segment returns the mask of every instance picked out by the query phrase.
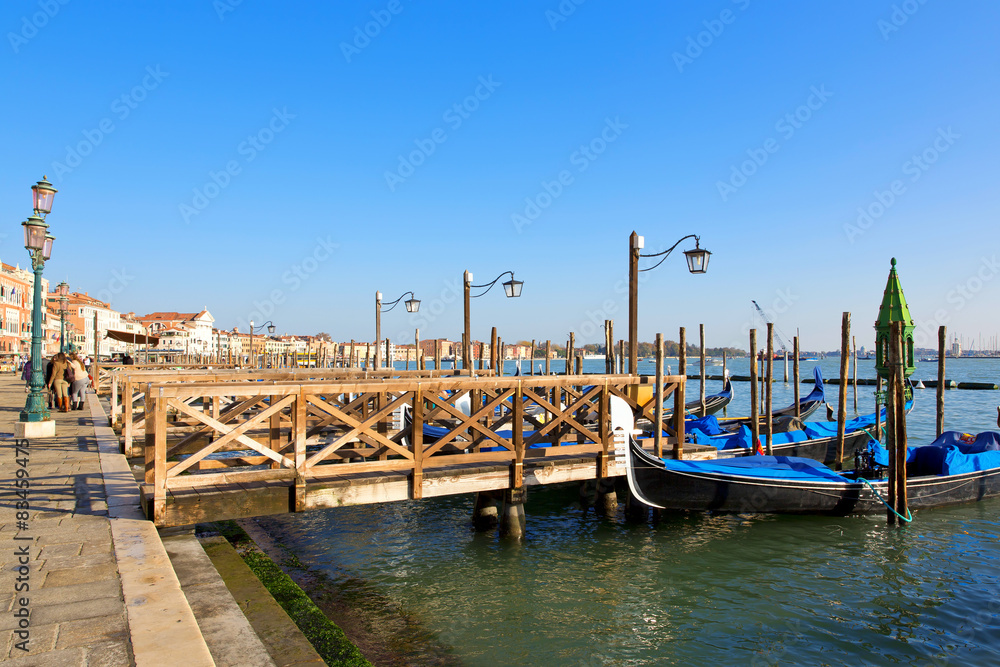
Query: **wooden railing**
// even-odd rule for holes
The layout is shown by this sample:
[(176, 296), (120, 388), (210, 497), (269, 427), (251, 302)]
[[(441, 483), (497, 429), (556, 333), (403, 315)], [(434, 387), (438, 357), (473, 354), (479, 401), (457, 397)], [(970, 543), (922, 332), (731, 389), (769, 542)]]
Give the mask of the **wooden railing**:
[[(178, 490), (213, 489), (223, 485), (280, 482), (289, 486), (290, 512), (306, 509), (307, 485), (329, 478), (376, 472), (408, 475), (410, 498), (422, 498), (426, 469), (473, 463), (510, 465), (509, 483), (512, 490), (523, 486), (525, 458), (588, 454), (596, 459), (595, 477), (608, 477), (614, 454), (609, 409), (611, 396), (622, 398), (636, 414), (654, 418), (652, 400), (637, 404), (632, 386), (651, 383), (652, 377), (587, 375), (521, 377), (396, 377), (377, 379), (350, 377), (302, 382), (282, 380), (207, 382), (145, 380), (144, 402), (146, 417), (144, 452), (147, 516), (162, 525), (168, 494)], [(676, 414), (683, 415), (684, 377), (666, 376), (664, 397), (674, 396)], [(438, 427), (431, 438), (425, 437), (425, 427)], [(409, 425), (403, 425), (403, 412), (409, 412)], [(684, 425), (682, 416), (670, 426)]]
[[(447, 377), (456, 375), (456, 371), (447, 369), (440, 370), (404, 371), (385, 369), (378, 371), (369, 371), (353, 368), (252, 369), (214, 369), (201, 368), (180, 370), (129, 365), (113, 367), (107, 371), (107, 385), (109, 389), (110, 414), (109, 425), (119, 429), (122, 439), (122, 453), (130, 457), (135, 454), (134, 447), (135, 440), (143, 435), (147, 411), (145, 399), (146, 387), (151, 383), (191, 383), (309, 381), (385, 378)], [(481, 375), (492, 376), (492, 371), (478, 371)]]

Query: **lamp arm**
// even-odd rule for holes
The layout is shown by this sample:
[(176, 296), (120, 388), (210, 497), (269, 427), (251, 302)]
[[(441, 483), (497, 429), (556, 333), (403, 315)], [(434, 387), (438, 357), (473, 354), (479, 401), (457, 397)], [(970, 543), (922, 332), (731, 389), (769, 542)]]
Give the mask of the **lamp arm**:
[[(382, 304), (382, 308), (381, 312), (390, 312), (405, 296), (415, 297), (415, 294), (411, 291), (405, 293), (396, 300), (386, 304)], [(388, 308), (385, 307), (388, 306)]]
[(270, 320), (260, 325), (252, 327), (251, 331), (251, 335), (255, 330), (261, 330), (266, 327), (273, 324), (274, 323)]
[(664, 257), (658, 262), (650, 267), (638, 270), (641, 272), (649, 271), (654, 269), (664, 262), (671, 252), (682, 242), (687, 239), (692, 238), (696, 239), (696, 243), (700, 241), (700, 237), (694, 234), (688, 234), (680, 239), (668, 249), (659, 253), (645, 254), (640, 254), (639, 257), (657, 257), (662, 255)]
[(512, 280), (514, 277), (513, 271), (505, 271), (491, 282), (483, 285), (469, 285), (470, 289), (480, 289), (485, 287), (486, 289), (479, 294), (474, 295), (470, 295), (470, 298), (477, 298), (482, 296), (489, 292), (492, 287), (503, 277), (508, 274), (510, 274)]

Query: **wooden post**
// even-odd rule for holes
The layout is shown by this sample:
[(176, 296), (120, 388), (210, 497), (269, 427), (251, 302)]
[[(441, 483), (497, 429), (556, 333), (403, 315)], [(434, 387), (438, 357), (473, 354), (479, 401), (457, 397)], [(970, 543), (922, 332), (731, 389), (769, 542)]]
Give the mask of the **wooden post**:
[(413, 393), (411, 408), (412, 428), (410, 435), (414, 465), (411, 476), (411, 498), (416, 499), (422, 498), (423, 464), (423, 442), (422, 442), (424, 422), (422, 390), (418, 387)]
[(784, 348), (783, 362), (784, 360), (784, 377), (783, 381), (787, 384), (789, 379), (788, 368), (788, 350)]
[(491, 345), (490, 362), (491, 368), (496, 375), (497, 369), (497, 360), (499, 357), (497, 349), (497, 344), (498, 340), (496, 327), (494, 326), (491, 330)]
[(435, 339), (435, 371), (440, 371), (442, 364), (441, 358), (442, 354), (441, 349), (441, 339)]
[(857, 353), (856, 336), (852, 336), (852, 348), (853, 370), (853, 403), (855, 414), (856, 416), (858, 412), (858, 401), (857, 378)]
[(751, 430), (752, 434), (751, 443), (751, 455), (755, 454), (759, 446), (759, 428), (760, 424), (759, 413), (757, 353), (757, 333), (756, 329), (750, 329), (750, 348), (751, 352), (750, 356), (751, 412)]
[(793, 339), (793, 372), (794, 392), (795, 418), (801, 418), (801, 409), (799, 403), (800, 380), (799, 361), (799, 340), (797, 335)]
[(421, 347), (420, 336), (420, 329), (416, 327), (414, 336), (416, 357), (416, 368), (419, 372), (425, 370), (424, 365), (424, 361)]
[(609, 375), (614, 373), (613, 337), (613, 321), (606, 319), (605, 322), (605, 373)]
[(887, 511), (888, 524), (893, 525), (897, 523), (897, 513), (902, 516), (907, 516), (906, 462), (907, 446), (905, 412), (905, 396), (903, 339), (902, 332), (903, 322), (891, 322), (889, 344), (889, 366), (891, 373), (887, 393), (887, 446), (890, 464), (889, 479), (889, 503), (892, 509)]
[(946, 327), (941, 325), (938, 331), (938, 377), (936, 391), (936, 437), (940, 437), (944, 430), (944, 421), (945, 361)]
[(496, 368), (496, 373), (497, 377), (502, 377), (504, 373), (503, 365), (504, 367), (503, 341), (501, 337), (497, 337)]
[(837, 454), (835, 462), (835, 468), (840, 471), (843, 467), (846, 420), (846, 411), (848, 368), (850, 349), (850, 312), (844, 312), (842, 320), (842, 338), (840, 368), (840, 377), (838, 415), (837, 448)]
[(582, 355), (576, 355), (575, 360), (575, 375), (582, 375), (583, 371), (582, 367), (583, 357)]
[(550, 375), (551, 344), (551, 340), (547, 340), (545, 347), (545, 354), (544, 373), (546, 376)]
[(484, 345), (481, 343), (479, 347), (478, 362), (478, 370), (481, 371), (483, 370), (484, 362), (483, 356), (484, 354)]
[(699, 324), (700, 346), (700, 412), (699, 417), (704, 417), (706, 409), (705, 401), (706, 395), (705, 385), (706, 383), (706, 360), (705, 337), (705, 329), (704, 324)]
[(575, 338), (574, 332), (569, 332), (569, 340), (566, 355), (566, 375), (572, 375), (572, 361), (574, 356)]
[(99, 360), (100, 356), (100, 342), (98, 328), (98, 316), (96, 311), (95, 311), (93, 323), (94, 347), (94, 360)]
[(625, 344), (624, 339), (619, 340), (618, 347), (619, 348), (618, 361), (619, 373), (625, 374), (626, 359), (625, 354)]
[(679, 366), (678, 370), (678, 374), (686, 378), (687, 374), (686, 363), (687, 365), (686, 354), (686, 331), (685, 327), (679, 327), (679, 343), (678, 362)]
[(772, 402), (773, 380), (773, 359), (774, 355), (773, 342), (773, 322), (767, 322), (767, 356), (766, 379), (766, 410), (765, 414), (766, 418), (766, 454), (772, 457), (773, 425)]
[(655, 390), (656, 394), (654, 432), (654, 451), (657, 458), (662, 458), (663, 403), (663, 391), (664, 385), (663, 372), (664, 368), (663, 351), (663, 338), (661, 333), (656, 334), (656, 386)]
[(351, 344), (350, 354), (348, 367), (353, 369), (355, 361), (355, 342), (353, 338)]
[[(722, 355), (722, 373), (724, 384), (727, 377), (727, 352), (724, 347)], [(727, 415), (727, 406), (723, 406), (723, 416), (726, 417)]]
[(637, 321), (638, 317), (638, 277), (639, 271), (638, 266), (641, 249), (638, 236), (634, 230), (629, 238), (629, 262), (628, 266), (629, 274), (628, 296), (629, 302), (628, 315), (629, 313), (628, 329), (629, 351), (629, 374), (637, 374), (638, 325)]
[(534, 364), (535, 353), (536, 347), (536, 340), (532, 339), (530, 351), (529, 364), (529, 375), (535, 375)]

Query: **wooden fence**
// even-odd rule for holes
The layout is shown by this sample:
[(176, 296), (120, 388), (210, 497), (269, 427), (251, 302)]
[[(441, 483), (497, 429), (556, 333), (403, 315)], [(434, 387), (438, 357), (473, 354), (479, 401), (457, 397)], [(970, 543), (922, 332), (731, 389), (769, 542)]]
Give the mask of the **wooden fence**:
[[(171, 382), (144, 378), (145, 445), (144, 508), (157, 525), (181, 525), (206, 520), (323, 507), (524, 486), (524, 463), (556, 458), (574, 466), (573, 479), (609, 477), (614, 454), (609, 407), (612, 395), (625, 400), (637, 416), (655, 420), (653, 399), (637, 403), (634, 385), (650, 383), (653, 378), (627, 375), (506, 377), (432, 377), (425, 371), (423, 376), (371, 378), (348, 377), (316, 380), (190, 381), (178, 373)], [(678, 455), (683, 437), (684, 377), (664, 377), (664, 398), (674, 395), (676, 417), (670, 427), (680, 426), (680, 440), (670, 439)], [(141, 380), (125, 376), (126, 397)], [(565, 474), (549, 481), (568, 481)]]

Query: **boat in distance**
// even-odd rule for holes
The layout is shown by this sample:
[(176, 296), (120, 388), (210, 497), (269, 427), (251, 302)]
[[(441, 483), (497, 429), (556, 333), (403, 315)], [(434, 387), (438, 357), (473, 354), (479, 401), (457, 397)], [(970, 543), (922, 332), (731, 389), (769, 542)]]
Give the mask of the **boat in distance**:
[[(888, 454), (877, 442), (870, 445), (872, 465), (848, 472), (835, 472), (814, 460), (796, 457), (760, 456), (723, 460), (672, 460), (656, 458), (631, 438), (627, 448), (627, 480), (631, 492), (641, 502), (660, 509), (713, 511), (731, 513), (772, 513), (837, 515), (874, 514), (887, 510), (882, 498), (888, 497), (888, 484), (881, 462), (887, 462)], [(977, 436), (956, 432), (946, 432), (930, 445), (908, 448), (907, 506), (911, 509), (923, 509), (975, 501), (1000, 496), (1000, 432), (985, 432)]]

